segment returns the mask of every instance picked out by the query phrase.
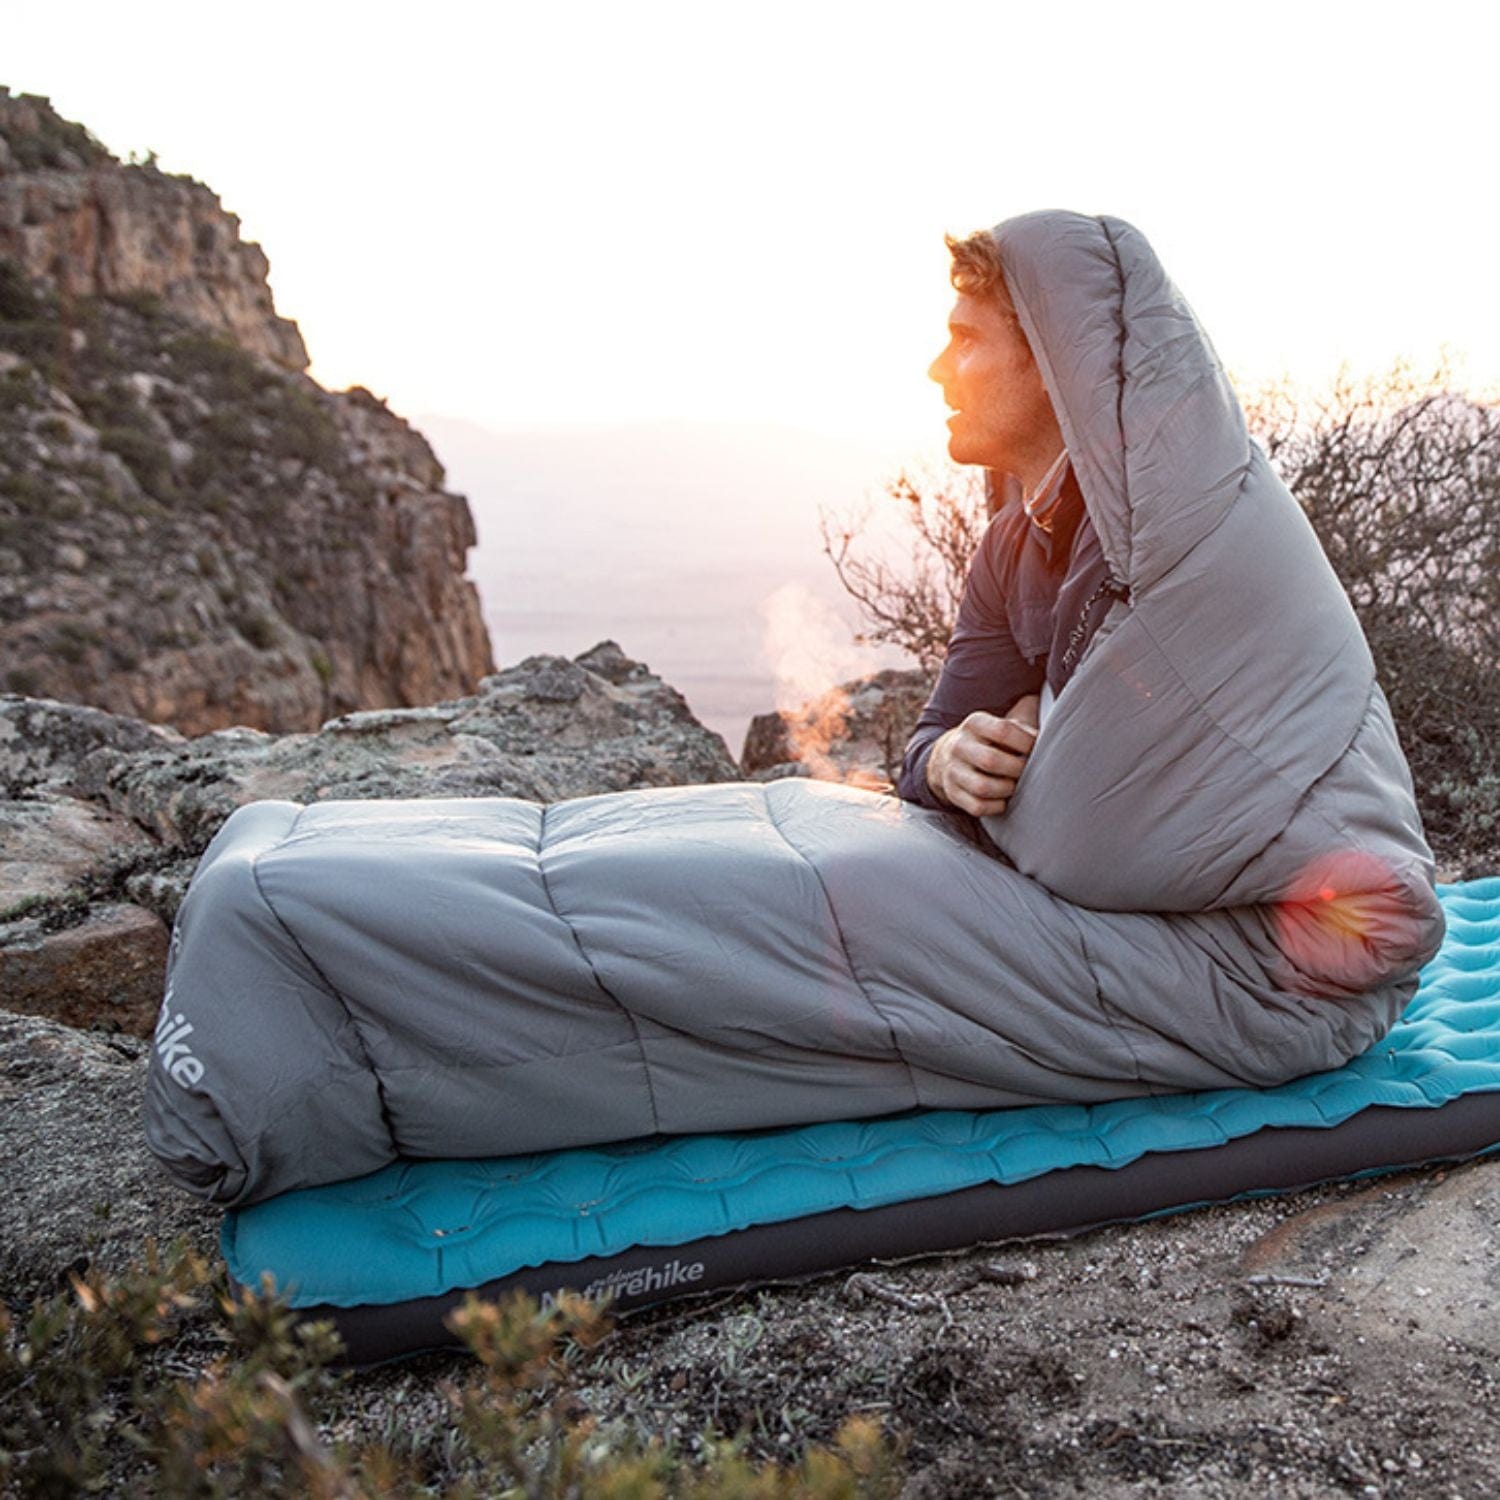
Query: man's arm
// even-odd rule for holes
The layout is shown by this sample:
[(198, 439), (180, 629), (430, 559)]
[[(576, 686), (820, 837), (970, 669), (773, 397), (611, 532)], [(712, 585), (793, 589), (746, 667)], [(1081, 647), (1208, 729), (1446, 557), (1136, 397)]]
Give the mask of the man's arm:
[[(1015, 517), (1003, 509), (989, 525), (971, 564), (941, 674), (907, 745), (896, 791), (903, 799), (934, 809), (956, 806), (972, 813), (975, 807), (1005, 798), (979, 797), (977, 791), (995, 792), (999, 788), (981, 786), (977, 778), (987, 775), (1006, 777), (1009, 763), (991, 759), (987, 750), (1014, 757), (1028, 740), (1020, 730), (1004, 730), (999, 745), (990, 745), (1005, 712), (1040, 690), (1046, 674), (1044, 658), (1028, 664), (1013, 641), (1001, 592), (999, 561), (1005, 547), (1015, 545)], [(967, 734), (959, 733), (972, 716), (978, 716)]]

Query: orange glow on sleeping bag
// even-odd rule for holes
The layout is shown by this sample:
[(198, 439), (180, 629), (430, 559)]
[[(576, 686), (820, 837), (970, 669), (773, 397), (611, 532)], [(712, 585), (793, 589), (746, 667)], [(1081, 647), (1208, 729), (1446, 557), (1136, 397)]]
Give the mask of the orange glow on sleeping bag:
[(1347, 848), (1320, 855), (1304, 866), (1272, 909), (1272, 922), (1278, 946), (1294, 971), (1288, 987), (1302, 994), (1329, 996), (1354, 995), (1378, 986), (1403, 966), (1421, 941), (1423, 925), (1403, 882), (1385, 859), (1365, 851)]

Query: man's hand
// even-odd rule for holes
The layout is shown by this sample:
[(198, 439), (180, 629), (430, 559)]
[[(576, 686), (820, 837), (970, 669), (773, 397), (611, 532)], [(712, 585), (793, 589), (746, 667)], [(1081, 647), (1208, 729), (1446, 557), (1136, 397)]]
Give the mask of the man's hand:
[(1004, 718), (980, 711), (971, 714), (936, 740), (925, 769), (929, 787), (942, 802), (978, 817), (1003, 814), (1038, 734), (1039, 696), (1032, 694), (1019, 699)]

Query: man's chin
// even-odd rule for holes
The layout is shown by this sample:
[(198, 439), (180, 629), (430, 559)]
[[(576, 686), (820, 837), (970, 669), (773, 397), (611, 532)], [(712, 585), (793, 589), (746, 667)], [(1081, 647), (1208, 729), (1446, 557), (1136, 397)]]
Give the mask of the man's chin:
[(947, 444), (949, 459), (956, 464), (963, 465), (983, 464), (986, 460), (974, 451), (974, 445), (970, 443), (958, 432), (950, 432)]

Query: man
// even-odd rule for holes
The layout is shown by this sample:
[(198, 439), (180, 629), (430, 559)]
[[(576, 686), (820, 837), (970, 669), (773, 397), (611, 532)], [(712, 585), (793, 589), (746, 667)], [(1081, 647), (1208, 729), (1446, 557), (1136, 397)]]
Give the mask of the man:
[(898, 789), (906, 801), (971, 814), (1005, 862), (1073, 908), (1122, 915), (1121, 933), (1170, 914), (1148, 942), (1190, 934), (1221, 957), (1237, 942), (1270, 985), (1258, 1003), (1278, 1006), (1285, 994), (1393, 1005), (1441, 937), (1442, 919), (1407, 767), (1357, 619), (1302, 511), (1248, 433), (1243, 412), (1211, 341), (1142, 234), (1122, 219), (1042, 210), (949, 244), (956, 293), (948, 345), (929, 370), (955, 411), (949, 422), (951, 457), (1004, 476), (1010, 486), (973, 563), (943, 671), (909, 744)]
[(952, 807), (976, 817), (1003, 815), (1036, 737), (1042, 709), (1061, 691), (1118, 585), (1112, 580), (1069, 460), (1056, 414), (1006, 287), (996, 242), (987, 231), (960, 241), (947, 237), (957, 298), (948, 323), (949, 342), (928, 371), (955, 412), (948, 422), (950, 457), (1013, 477), (1020, 485), (1020, 502), (1003, 505), (986, 533), (968, 578), (942, 673), (908, 746), (897, 790), (904, 799), (930, 807)]

